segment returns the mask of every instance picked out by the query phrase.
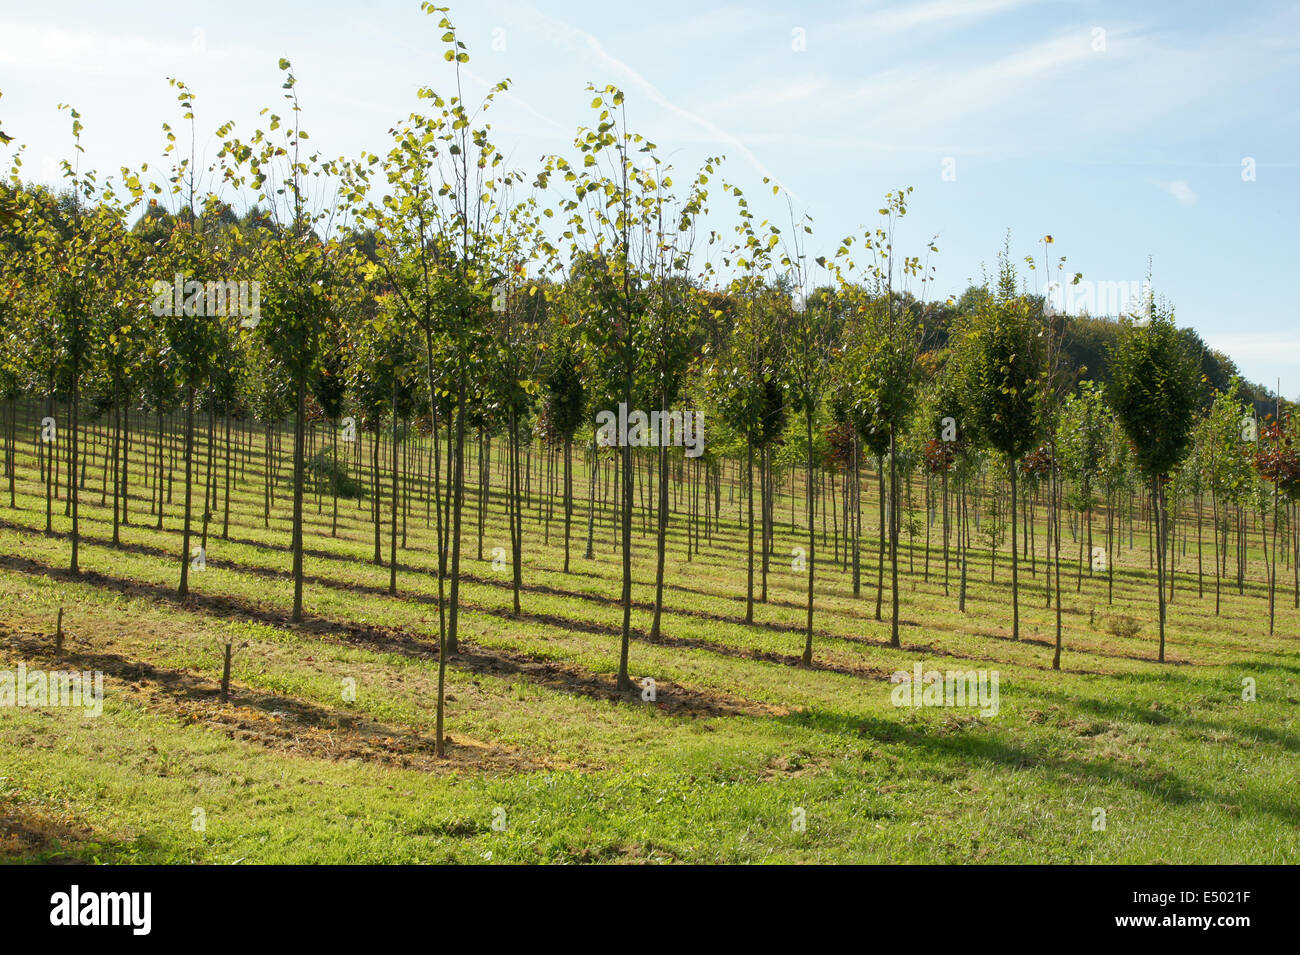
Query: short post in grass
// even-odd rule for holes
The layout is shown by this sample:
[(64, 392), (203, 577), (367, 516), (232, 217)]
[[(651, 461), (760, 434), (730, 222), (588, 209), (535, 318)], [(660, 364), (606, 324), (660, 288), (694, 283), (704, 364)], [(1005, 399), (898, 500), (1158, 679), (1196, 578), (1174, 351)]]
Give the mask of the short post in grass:
[(64, 634), (62, 625), (64, 609), (61, 605), (58, 610), (57, 617), (55, 641), (55, 652), (56, 656), (61, 656), (63, 650)]
[(229, 702), (229, 691), (232, 653), (232, 643), (226, 642), (224, 649), (224, 658), (220, 694), (220, 701), (223, 705)]

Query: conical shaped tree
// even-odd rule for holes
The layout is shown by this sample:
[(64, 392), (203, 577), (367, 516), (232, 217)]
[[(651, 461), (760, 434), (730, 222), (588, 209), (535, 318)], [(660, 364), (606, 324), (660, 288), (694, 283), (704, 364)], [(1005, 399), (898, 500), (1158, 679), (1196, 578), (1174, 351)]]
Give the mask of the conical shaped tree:
[(1174, 323), (1172, 310), (1148, 300), (1149, 320), (1126, 318), (1121, 324), (1120, 337), (1110, 352), (1110, 401), (1132, 445), (1137, 466), (1148, 482), (1156, 525), (1156, 561), (1159, 616), (1159, 661), (1164, 663), (1166, 636), (1166, 597), (1164, 585), (1168, 517), (1165, 512), (1165, 482), (1189, 450), (1194, 416), (1200, 403), (1199, 362)]
[(1017, 531), (1018, 472), (1021, 457), (1037, 445), (1041, 421), (1036, 401), (1044, 376), (1043, 331), (1026, 296), (1017, 293), (1014, 271), (1006, 251), (1002, 252), (999, 282), (993, 294), (982, 296), (974, 312), (963, 319), (954, 357), (960, 377), (964, 412), (963, 429), (984, 442), (1003, 457), (1009, 481), (1010, 496), (1012, 559), (1012, 639), (1019, 640), (1019, 593)]

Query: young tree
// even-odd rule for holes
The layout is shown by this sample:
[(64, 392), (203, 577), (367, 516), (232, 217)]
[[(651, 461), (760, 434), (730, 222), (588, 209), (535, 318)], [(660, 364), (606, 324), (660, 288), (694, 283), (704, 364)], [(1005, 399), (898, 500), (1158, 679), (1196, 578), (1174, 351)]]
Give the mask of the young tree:
[(694, 351), (695, 332), (700, 300), (689, 273), (695, 250), (695, 223), (706, 211), (707, 181), (718, 159), (710, 159), (692, 184), (684, 200), (678, 201), (672, 191), (671, 167), (659, 167), (656, 159), (653, 172), (656, 190), (650, 209), (657, 242), (646, 253), (648, 258), (649, 294), (643, 351), (649, 358), (647, 396), (659, 410), (661, 427), (656, 434), (652, 422), (650, 439), (657, 447), (658, 479), (655, 594), (650, 640), (658, 642), (663, 608), (664, 578), (669, 510), (669, 445), (672, 417), (669, 412), (683, 394)]
[[(785, 408), (784, 382), (787, 344), (779, 318), (781, 312), (774, 299), (778, 293), (767, 285), (763, 277), (770, 267), (769, 251), (781, 241), (778, 233), (769, 231), (765, 240), (758, 236), (765, 224), (756, 227), (746, 198), (740, 188), (728, 185), (723, 188), (735, 195), (738, 207), (737, 240), (729, 254), (723, 257), (723, 265), (739, 270), (730, 283), (730, 292), (737, 303), (726, 346), (709, 367), (707, 378), (720, 420), (745, 439), (746, 455), (744, 482), (747, 495), (748, 550), (745, 623), (753, 624), (754, 584), (754, 454), (757, 447), (766, 461), (766, 449), (783, 423)], [(766, 497), (763, 493), (763, 549), (766, 556)]]
[[(552, 318), (546, 349), (546, 368), (543, 380), (543, 388), (546, 417), (557, 439), (562, 443), (564, 460), (563, 490), (565, 527), (564, 532), (564, 573), (570, 573), (570, 539), (573, 504), (572, 471), (572, 446), (574, 435), (582, 425), (586, 402), (586, 396), (581, 367), (582, 356), (576, 326), (564, 313), (562, 304), (559, 313)], [(561, 303), (567, 303), (570, 297), (562, 292)]]
[(1114, 572), (1118, 554), (1118, 534), (1120, 526), (1116, 518), (1119, 505), (1131, 488), (1133, 465), (1129, 443), (1121, 425), (1109, 411), (1104, 434), (1102, 455), (1099, 467), (1098, 476), (1105, 499), (1107, 511), (1106, 534), (1106, 564), (1108, 604), (1113, 602)]
[(105, 248), (120, 240), (122, 211), (109, 183), (102, 188), (95, 171), (83, 171), (80, 166), (82, 125), (80, 112), (69, 106), (60, 106), (70, 112), (75, 158), (61, 161), (63, 176), (69, 185), (66, 213), (55, 205), (42, 203), (32, 206), (20, 221), (31, 269), (48, 286), (49, 304), (48, 324), (53, 346), (51, 380), (65, 382), (70, 392), (68, 477), (67, 488), (71, 526), (70, 571), (80, 574), (79, 555), (80, 535), (79, 480), (82, 379), (100, 336), (100, 306), (108, 292), (104, 277), (97, 268)]
[[(826, 295), (815, 296), (809, 301), (808, 289), (810, 268), (804, 248), (804, 236), (811, 233), (810, 219), (805, 216), (802, 221), (795, 221), (792, 210), (790, 231), (782, 246), (780, 262), (790, 275), (792, 313), (786, 317), (787, 335), (790, 342), (787, 372), (789, 408), (803, 418), (805, 449), (805, 507), (808, 526), (808, 547), (806, 556), (807, 592), (805, 639), (801, 660), (804, 667), (812, 664), (816, 552), (816, 485), (814, 425), (823, 403), (823, 392), (829, 379), (828, 368), (833, 346), (833, 309)], [(816, 263), (825, 266), (824, 257)]]
[(326, 334), (327, 344), (323, 350), (321, 362), (312, 385), (312, 392), (324, 415), (329, 420), (331, 429), (330, 458), (330, 487), (332, 507), (331, 526), (331, 537), (337, 537), (338, 521), (338, 499), (340, 467), (338, 453), (340, 422), (346, 407), (347, 392), (346, 367), (344, 353), (345, 328), (336, 314)]
[[(486, 360), (493, 352), (488, 326), (495, 285), (503, 262), (497, 242), (503, 216), (508, 215), (508, 187), (519, 178), (507, 170), (482, 116), (509, 85), (508, 79), (493, 85), (475, 107), (464, 100), (462, 70), (470, 55), (443, 8), (424, 1), (420, 7), (426, 14), (439, 17), (444, 61), (452, 65), (455, 95), (443, 96), (431, 87), (421, 87), (418, 96), (437, 110), (431, 115), (414, 113), (392, 130), (393, 144), (384, 157), (369, 154), (346, 169), (344, 193), (347, 203), (377, 235), (372, 267), (399, 298), (424, 339), (425, 377), (429, 393), (435, 442), (434, 477), (437, 517), (440, 657), (436, 739), (437, 755), (445, 754), (444, 718), (447, 657), (458, 650), (459, 594), (466, 421), (482, 414), (492, 365)], [(447, 422), (448, 456), (445, 493), (436, 448), (440, 417)]]
[(22, 225), (35, 211), (35, 197), (21, 184), (22, 150), (21, 146), (13, 155), (7, 181), (0, 181), (0, 249), (0, 336), (0, 398), (4, 403), (6, 414), (4, 433), (4, 463), (11, 510), (16, 508), (16, 458), (18, 402), (23, 393), (39, 385), (33, 378), (42, 363), (37, 352), (35, 330), (41, 326), (34, 320), (41, 313), (43, 304), (40, 286), (31, 270), (32, 262), (29, 254), (30, 234)]
[(491, 316), (484, 325), (490, 359), (484, 367), (481, 401), (490, 412), (507, 423), (509, 484), (508, 511), (510, 528), (514, 614), (521, 613), (524, 491), (524, 447), (531, 448), (536, 402), (545, 344), (541, 330), (549, 311), (548, 285), (542, 275), (529, 277), (528, 265), (541, 266), (542, 274), (554, 269), (554, 249), (542, 234), (538, 202), (534, 196), (516, 203), (509, 203), (510, 184), (504, 186), (505, 211), (499, 217), (490, 277), (493, 293)]
[(1234, 378), (1226, 391), (1216, 391), (1209, 407), (1194, 426), (1194, 442), (1203, 471), (1202, 480), (1210, 492), (1214, 535), (1215, 593), (1215, 615), (1220, 615), (1222, 570), (1226, 558), (1227, 540), (1227, 508), (1229, 504), (1238, 504), (1244, 499), (1253, 480), (1250, 467), (1251, 441), (1258, 438), (1258, 428), (1252, 411), (1238, 396), (1240, 381)]
[[(592, 372), (601, 396), (615, 391), (630, 418), (637, 413), (642, 358), (658, 326), (652, 316), (659, 284), (686, 270), (695, 220), (702, 211), (704, 189), (713, 166), (706, 164), (680, 206), (673, 196), (670, 170), (656, 157), (654, 145), (629, 128), (623, 91), (611, 86), (589, 88), (597, 118), (595, 128), (580, 128), (574, 144), (583, 157), (580, 167), (559, 156), (550, 158), (536, 183), (543, 189), (554, 174), (572, 186), (572, 195), (562, 201), (563, 237), (586, 263), (594, 307), (584, 318), (583, 333), (593, 359)], [(632, 599), (632, 515), (634, 507), (633, 426), (627, 436), (619, 435), (621, 476), (622, 620), (617, 686), (620, 691), (632, 688), (628, 670)]]
[(149, 284), (146, 279), (151, 266), (146, 245), (119, 220), (105, 223), (105, 232), (95, 250), (95, 272), (105, 289), (100, 310), (101, 334), (96, 336), (94, 361), (102, 368), (109, 387), (114, 423), (110, 456), (113, 470), (113, 516), (112, 545), (120, 546), (120, 524), (128, 522), (128, 445), (131, 403), (144, 372), (143, 362), (149, 342), (159, 330), (153, 323), (149, 305)]
[[(880, 616), (883, 585), (883, 562), (887, 520), (891, 574), (891, 646), (899, 646), (898, 536), (900, 527), (899, 456), (904, 432), (915, 406), (923, 332), (912, 309), (900, 306), (895, 294), (895, 280), (923, 274), (923, 283), (929, 276), (918, 257), (904, 257), (899, 262), (894, 251), (897, 224), (906, 213), (910, 187), (886, 194), (881, 226), (864, 234), (861, 245), (870, 258), (865, 285), (846, 289), (856, 317), (852, 342), (845, 355), (851, 369), (848, 375), (849, 408), (864, 444), (875, 453), (879, 467), (878, 484), (884, 489), (883, 459), (889, 458), (888, 506), (881, 502), (881, 528), (877, 588), (877, 620)], [(842, 241), (837, 257), (851, 270), (852, 236)], [(937, 251), (932, 239), (928, 251)]]
[(1259, 430), (1255, 461), (1256, 468), (1262, 478), (1271, 485), (1272, 533), (1271, 549), (1266, 541), (1265, 556), (1268, 573), (1269, 635), (1274, 633), (1278, 557), (1277, 548), (1279, 502), (1283, 494), (1290, 501), (1300, 495), (1300, 450), (1297, 446), (1294, 431), (1286, 428), (1282, 419), (1279, 397), (1274, 413)]
[[(351, 326), (349, 343), (351, 389), (358, 397), (369, 421), (374, 424), (375, 456), (376, 463), (381, 418), (385, 408), (390, 415), (391, 489), (389, 572), (389, 595), (397, 594), (397, 524), (400, 505), (400, 453), (402, 411), (417, 383), (418, 348), (411, 319), (404, 306), (394, 294), (381, 297), (374, 312)], [(376, 465), (375, 497), (376, 529), (376, 547), (378, 552), (378, 525), (382, 494)]]
[(1110, 425), (1110, 417), (1101, 386), (1095, 382), (1087, 381), (1082, 383), (1078, 391), (1068, 395), (1060, 409), (1057, 448), (1061, 467), (1072, 483), (1071, 501), (1081, 519), (1078, 537), (1079, 564), (1076, 591), (1080, 590), (1084, 564), (1085, 540), (1083, 525), (1087, 526), (1087, 547), (1090, 555), (1092, 539), (1091, 532), (1095, 490), (1105, 458), (1106, 439)]
[[(188, 595), (191, 561), (196, 555), (191, 552), (194, 472), (194, 420), (196, 400), (200, 389), (208, 384), (221, 347), (221, 327), (207, 313), (204, 281), (217, 273), (216, 239), (208, 230), (214, 225), (212, 218), (198, 213), (201, 198), (205, 207), (216, 200), (211, 194), (203, 195), (202, 171), (197, 167), (196, 96), (181, 80), (169, 79), (189, 130), (188, 156), (178, 149), (178, 137), (169, 124), (162, 124), (167, 143), (163, 153), (171, 165), (165, 183), (152, 182), (149, 209), (138, 225), (142, 241), (154, 245), (155, 298), (150, 307), (161, 328), (185, 398), (185, 485), (178, 596)], [(146, 191), (137, 174), (128, 174), (127, 185), (138, 198)], [(156, 380), (153, 387), (161, 400), (166, 384)], [(174, 203), (175, 209), (165, 209), (162, 203)], [(205, 493), (204, 524), (206, 530), (207, 510)]]
[(1193, 420), (1200, 398), (1198, 361), (1174, 323), (1172, 309), (1148, 301), (1149, 320), (1143, 321), (1129, 317), (1122, 321), (1120, 335), (1110, 352), (1111, 386), (1110, 401), (1133, 446), (1136, 463), (1149, 484), (1156, 529), (1156, 563), (1159, 612), (1159, 662), (1164, 662), (1166, 614), (1164, 577), (1167, 555), (1167, 519), (1165, 511), (1165, 481), (1188, 451)]
[(274, 223), (257, 250), (257, 268), (261, 286), (261, 313), (256, 327), (272, 359), (292, 382), (294, 407), (294, 471), (292, 555), (294, 586), (292, 621), (303, 620), (303, 497), (308, 392), (317, 372), (334, 290), (331, 283), (338, 273), (333, 261), (339, 252), (338, 234), (346, 225), (347, 211), (331, 184), (342, 169), (341, 161), (325, 159), (308, 145), (309, 135), (301, 126), (301, 108), (290, 61), (282, 58), (278, 65), (285, 75), (284, 96), (291, 110), (286, 125), (278, 114), (270, 113), (268, 131), (258, 130), (247, 144), (232, 136), (230, 125), (222, 128), (223, 144), (219, 156), (226, 161), (225, 178), (236, 189), (251, 188), (259, 205), (265, 205)]
[(955, 357), (962, 377), (963, 402), (966, 418), (963, 425), (1002, 455), (1009, 478), (1012, 556), (1012, 639), (1019, 640), (1017, 516), (1019, 460), (1038, 443), (1039, 418), (1036, 398), (1042, 382), (1044, 368), (1042, 331), (1034, 317), (1027, 297), (1017, 293), (1015, 272), (1005, 251), (1000, 258), (1000, 275), (996, 290), (982, 299), (974, 313), (963, 320)]
[[(1065, 319), (1057, 315), (1045, 295), (1040, 304), (1042, 315), (1042, 382), (1036, 393), (1037, 430), (1046, 440), (1034, 453), (1033, 470), (1046, 473), (1048, 488), (1048, 551), (1044, 577), (1047, 583), (1049, 607), (1054, 593), (1055, 599), (1055, 642), (1052, 669), (1060, 670), (1063, 647), (1063, 616), (1060, 577), (1061, 551), (1061, 529), (1062, 469), (1060, 465), (1060, 408), (1077, 375), (1086, 371), (1086, 367), (1070, 368), (1064, 360), (1066, 324)], [(1050, 268), (1046, 249), (1055, 242), (1050, 234), (1043, 237), (1044, 269)], [(1064, 277), (1066, 256), (1057, 258), (1058, 284)], [(1026, 257), (1031, 269), (1037, 269), (1032, 257)], [(1072, 281), (1077, 284), (1082, 273), (1075, 273)], [(1030, 521), (1032, 527), (1033, 513), (1031, 508)]]
[[(637, 345), (643, 334), (645, 307), (644, 277), (631, 243), (644, 216), (644, 187), (629, 151), (644, 140), (624, 127), (609, 126), (602, 133), (581, 132), (577, 144), (592, 160), (585, 168), (597, 167), (596, 155), (613, 155), (614, 168), (602, 185), (598, 176), (586, 172), (580, 176), (562, 158), (555, 167), (574, 185), (575, 197), (565, 203), (570, 215), (565, 237), (577, 243), (587, 239), (591, 245), (583, 251), (591, 262), (590, 274), (593, 306), (584, 317), (582, 332), (598, 394), (616, 396), (629, 416), (636, 407), (638, 359)], [(626, 435), (617, 439), (621, 481), (619, 510), (622, 563), (622, 621), (616, 686), (620, 691), (632, 688), (628, 669), (632, 597), (632, 514), (635, 500), (632, 447)], [(622, 107), (622, 92), (606, 90), (598, 98), (605, 114)], [(601, 200), (588, 204), (588, 197), (605, 196), (607, 189), (611, 198), (609, 207)], [(591, 217), (590, 232), (583, 206)]]

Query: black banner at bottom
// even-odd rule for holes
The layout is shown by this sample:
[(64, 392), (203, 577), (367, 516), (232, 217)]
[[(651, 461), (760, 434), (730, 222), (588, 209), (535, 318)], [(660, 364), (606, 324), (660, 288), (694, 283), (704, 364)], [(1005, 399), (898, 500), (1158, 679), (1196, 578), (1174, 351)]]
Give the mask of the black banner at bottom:
[(841, 933), (850, 922), (874, 940), (941, 929), (946, 936), (964, 926), (976, 934), (988, 931), (1051, 932), (1053, 938), (1164, 938), (1182, 943), (1192, 934), (1231, 946), (1263, 929), (1275, 937), (1288, 923), (1282, 909), (1294, 898), (1294, 869), (1282, 867), (881, 867), (805, 876), (735, 872), (701, 890), (697, 872), (662, 873), (649, 882), (597, 880), (575, 873), (567, 894), (562, 876), (552, 873), (541, 886), (525, 871), (436, 873), (405, 868), (171, 867), (0, 867), (0, 908), (9, 942), (35, 935), (81, 941), (113, 939), (128, 946), (186, 943), (338, 943), (373, 938), (377, 921), (392, 929), (404, 922), (477, 920), (497, 909), (515, 926), (556, 924), (559, 919), (598, 931), (612, 916), (658, 935), (672, 921), (712, 927), (730, 943), (753, 932), (768, 937), (785, 922), (799, 935)]

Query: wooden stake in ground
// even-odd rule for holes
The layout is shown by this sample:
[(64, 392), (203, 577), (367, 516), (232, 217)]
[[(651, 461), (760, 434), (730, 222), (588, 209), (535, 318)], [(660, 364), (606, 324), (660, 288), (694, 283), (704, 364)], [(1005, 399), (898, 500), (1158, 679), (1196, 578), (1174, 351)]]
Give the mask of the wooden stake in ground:
[(229, 702), (229, 692), (231, 665), (232, 649), (232, 643), (226, 642), (224, 649), (224, 655), (223, 670), (221, 682), (220, 699), (221, 703), (225, 704)]

